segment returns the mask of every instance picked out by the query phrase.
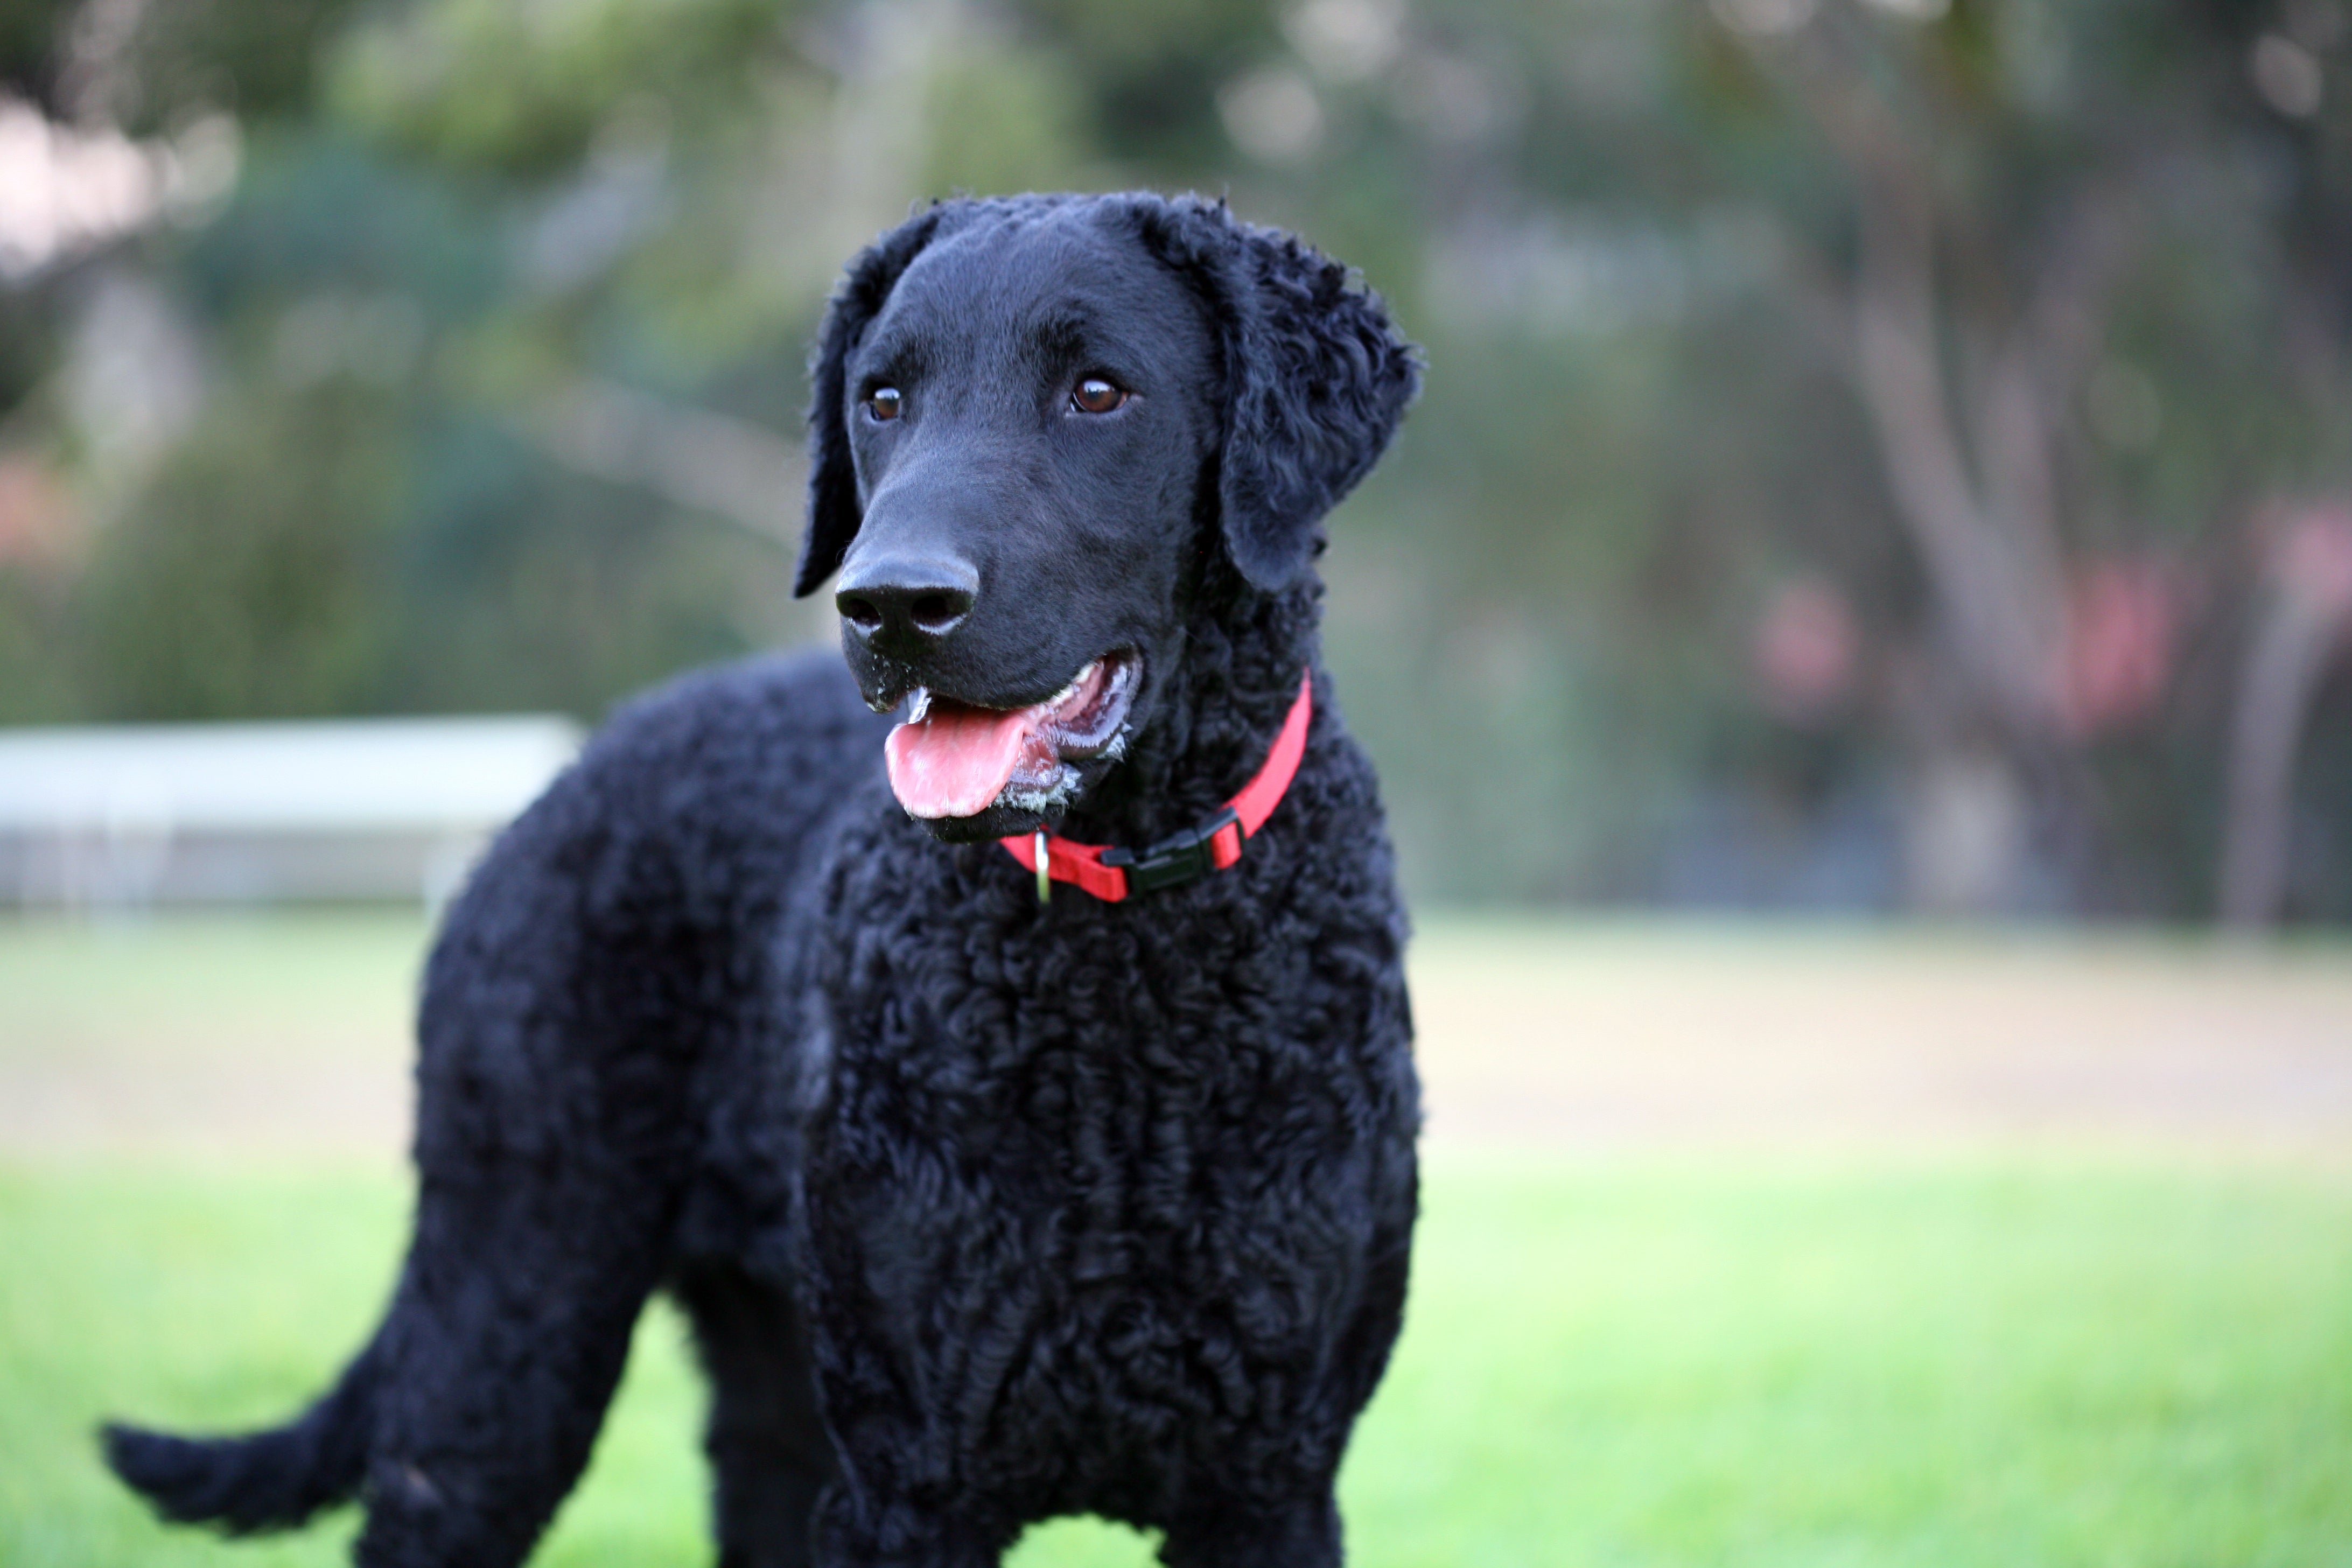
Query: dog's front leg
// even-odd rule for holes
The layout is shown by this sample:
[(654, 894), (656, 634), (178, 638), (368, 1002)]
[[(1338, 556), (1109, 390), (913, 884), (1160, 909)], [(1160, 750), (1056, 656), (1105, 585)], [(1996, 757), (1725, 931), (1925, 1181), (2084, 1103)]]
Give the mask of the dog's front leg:
[(949, 1247), (926, 1223), (927, 1212), (900, 1200), (901, 1184), (939, 1196), (944, 1184), (938, 1167), (909, 1160), (896, 1178), (884, 1179), (841, 1155), (840, 1129), (820, 1120), (811, 1130), (801, 1233), (803, 1290), (814, 1383), (840, 1467), (819, 1499), (813, 1538), (814, 1568), (994, 1568), (1025, 1521), (1006, 1516), (971, 1485), (972, 1420), (985, 1426), (987, 1401), (975, 1405), (950, 1391), (969, 1391), (942, 1346), (970, 1347), (970, 1325), (956, 1320), (956, 1292), (942, 1287), (937, 1269)]
[(815, 1568), (997, 1568), (1012, 1532), (980, 1529), (969, 1519), (907, 1496), (862, 1487), (845, 1476), (830, 1484), (819, 1501), (814, 1538)]
[(1197, 1498), (1170, 1527), (1159, 1555), (1168, 1568), (1338, 1568), (1342, 1562), (1340, 1521), (1328, 1484), (1315, 1493), (1281, 1505), (1227, 1498)]
[(907, 1344), (891, 1341), (882, 1326), (891, 1313), (860, 1282), (864, 1268), (820, 1226), (815, 1231), (819, 1254), (810, 1271), (811, 1344), (820, 1399), (835, 1442), (839, 1468), (818, 1499), (813, 1539), (813, 1568), (995, 1568), (1023, 1521), (999, 1518), (964, 1484), (945, 1413), (929, 1407), (916, 1391), (935, 1383), (937, 1372)]

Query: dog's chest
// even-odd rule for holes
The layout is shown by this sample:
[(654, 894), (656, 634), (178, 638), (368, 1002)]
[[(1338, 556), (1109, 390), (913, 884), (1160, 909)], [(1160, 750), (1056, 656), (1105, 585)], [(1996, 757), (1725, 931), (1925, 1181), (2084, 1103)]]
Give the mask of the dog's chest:
[(988, 1258), (1045, 1273), (1077, 1293), (1126, 1284), (1187, 1296), (1229, 1280), (1234, 1260), (1290, 1241), (1297, 1227), (1289, 1213), (1355, 1181), (1351, 1152), (1379, 1118), (1381, 1085), (1364, 1073), (1367, 1042), (1365, 1008), (1339, 1004), (1298, 976), (1277, 1001), (1258, 973), (1216, 974), (1204, 964), (1115, 963), (1067, 950), (1045, 953), (1028, 969), (992, 965), (910, 986), (866, 1028), (835, 1035), (825, 1108), (846, 1141), (904, 1178), (871, 1190), (869, 1202), (905, 1235), (937, 1233), (930, 1257), (992, 1274)]
[(1175, 931), (1097, 921), (1084, 941), (902, 946), (887, 986), (835, 997), (824, 1094), (814, 1120), (804, 1187), (812, 1239), (826, 1268), (845, 1270), (926, 1409), (966, 1412), (973, 1441), (1035, 1453), (1158, 1447), (1169, 1433), (1239, 1420), (1272, 1422), (1315, 1381), (1349, 1318), (1412, 1117), (1401, 1014), (1370, 986), (1333, 982), (1311, 951), (1214, 928)]

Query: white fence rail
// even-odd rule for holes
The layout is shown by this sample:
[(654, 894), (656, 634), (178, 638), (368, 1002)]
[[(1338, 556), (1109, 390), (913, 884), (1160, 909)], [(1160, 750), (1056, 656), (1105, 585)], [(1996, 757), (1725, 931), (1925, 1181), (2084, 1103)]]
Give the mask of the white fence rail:
[(416, 899), (437, 904), (454, 889), (488, 837), (529, 804), (577, 752), (583, 733), (570, 720), (551, 716), (0, 730), (0, 904), (107, 908), (156, 903)]

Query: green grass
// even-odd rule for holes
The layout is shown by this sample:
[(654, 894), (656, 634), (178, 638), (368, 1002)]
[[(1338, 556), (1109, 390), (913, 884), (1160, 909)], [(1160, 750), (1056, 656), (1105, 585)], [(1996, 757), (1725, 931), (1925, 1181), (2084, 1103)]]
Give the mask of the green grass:
[[(2319, 1170), (2005, 1159), (1845, 1163), (1633, 1157), (1583, 1163), (1440, 1161), (1430, 1182), (1407, 1339), (1352, 1451), (1342, 1497), (1359, 1568), (1509, 1568), (1520, 1564), (2000, 1568), (2324, 1568), (2352, 1563), (2352, 1178)], [(142, 1164), (19, 1165), (0, 1190), (0, 1563), (14, 1567), (340, 1563), (352, 1516), (286, 1540), (235, 1547), (154, 1526), (101, 1474), (87, 1435), (107, 1412), (205, 1428), (274, 1419), (320, 1386), (374, 1318), (404, 1226), (405, 1189), (394, 1175), (289, 1167)], [(551, 1565), (704, 1563), (695, 1387), (671, 1313), (649, 1315), (594, 1466), (538, 1561)], [(1139, 1568), (1150, 1549), (1131, 1534), (1078, 1521), (1037, 1531), (1014, 1555), (1019, 1568)]]
[(96, 1048), (128, 1056), (208, 1056), (230, 1047), (239, 1058), (364, 1047), (405, 1055), (413, 995), (427, 934), (421, 914), (405, 909), (337, 908), (320, 910), (197, 911), (100, 923), (59, 918), (0, 915), (0, 1067)]

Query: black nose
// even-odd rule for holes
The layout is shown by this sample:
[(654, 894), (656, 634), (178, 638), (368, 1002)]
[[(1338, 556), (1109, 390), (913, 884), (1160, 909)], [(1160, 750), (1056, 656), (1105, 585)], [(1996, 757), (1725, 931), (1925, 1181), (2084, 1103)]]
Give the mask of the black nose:
[(835, 595), (836, 607), (852, 633), (884, 653), (912, 658), (929, 650), (969, 616), (979, 587), (979, 575), (972, 564), (952, 555), (893, 555), (847, 563)]

